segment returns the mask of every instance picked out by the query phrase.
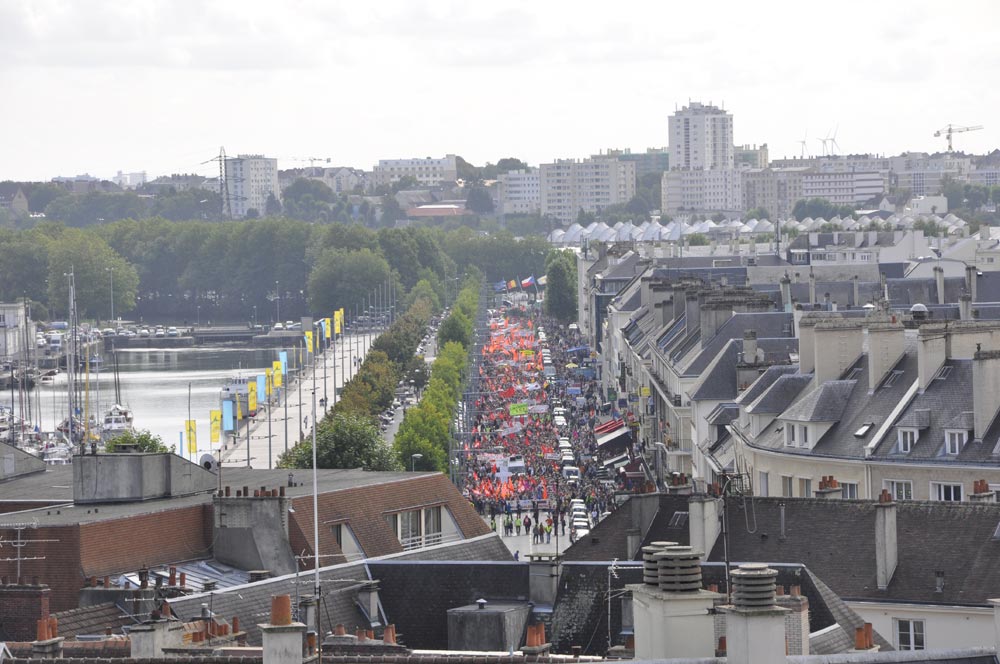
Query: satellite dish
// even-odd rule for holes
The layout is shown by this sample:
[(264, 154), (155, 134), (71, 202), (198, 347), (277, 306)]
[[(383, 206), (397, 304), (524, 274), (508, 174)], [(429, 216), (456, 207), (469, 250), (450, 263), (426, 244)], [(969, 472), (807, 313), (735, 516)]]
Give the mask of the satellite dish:
[(218, 471), (219, 464), (215, 456), (209, 453), (204, 453), (201, 457), (199, 462), (202, 467), (207, 470), (214, 473)]

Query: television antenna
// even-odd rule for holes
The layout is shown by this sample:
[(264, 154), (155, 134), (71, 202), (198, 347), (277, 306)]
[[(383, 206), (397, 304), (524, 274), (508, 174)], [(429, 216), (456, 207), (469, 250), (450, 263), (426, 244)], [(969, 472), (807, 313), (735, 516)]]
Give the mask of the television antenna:
[(0, 530), (13, 530), (16, 534), (13, 539), (7, 539), (0, 535), (0, 553), (2, 553), (5, 546), (13, 548), (14, 557), (8, 557), (0, 558), (0, 562), (16, 562), (16, 577), (21, 578), (21, 561), (31, 561), (44, 560), (46, 556), (23, 556), (23, 549), (31, 544), (42, 543), (54, 543), (60, 540), (35, 538), (25, 539), (24, 530), (36, 530), (38, 526), (37, 522), (31, 523), (22, 523), (0, 524)]

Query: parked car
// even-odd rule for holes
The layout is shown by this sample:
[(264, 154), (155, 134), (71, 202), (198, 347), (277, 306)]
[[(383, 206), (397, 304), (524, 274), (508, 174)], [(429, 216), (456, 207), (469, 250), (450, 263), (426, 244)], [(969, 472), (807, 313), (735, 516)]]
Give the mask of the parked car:
[(168, 328), (167, 327), (166, 336), (171, 337), (178, 337), (181, 335), (177, 327), (172, 326)]

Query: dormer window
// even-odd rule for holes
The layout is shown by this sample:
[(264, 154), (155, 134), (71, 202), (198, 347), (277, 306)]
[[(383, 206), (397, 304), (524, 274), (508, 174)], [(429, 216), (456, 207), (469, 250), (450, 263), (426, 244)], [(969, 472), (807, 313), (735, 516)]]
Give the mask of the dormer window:
[(945, 453), (948, 455), (958, 455), (961, 451), (965, 444), (967, 439), (967, 431), (961, 430), (950, 430), (945, 432)]
[(918, 429), (898, 429), (898, 452), (904, 454), (909, 454), (912, 450), (918, 436)]
[(796, 425), (792, 424), (789, 424), (785, 427), (786, 431), (786, 446), (796, 446)]

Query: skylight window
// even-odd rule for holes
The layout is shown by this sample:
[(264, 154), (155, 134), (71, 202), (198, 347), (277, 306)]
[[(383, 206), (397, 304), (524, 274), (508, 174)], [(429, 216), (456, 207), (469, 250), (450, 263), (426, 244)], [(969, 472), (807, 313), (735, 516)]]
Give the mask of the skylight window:
[(870, 422), (866, 422), (858, 429), (854, 432), (854, 436), (860, 438), (864, 438), (873, 427), (874, 423)]
[(676, 511), (672, 516), (669, 522), (668, 527), (682, 527), (686, 525), (688, 520), (689, 513), (686, 511)]
[(897, 379), (901, 376), (903, 372), (899, 370), (894, 370), (888, 375), (883, 384), (883, 388), (888, 388), (893, 386)]
[(935, 380), (946, 380), (952, 371), (954, 367), (947, 365), (941, 368), (937, 376), (935, 376)]

